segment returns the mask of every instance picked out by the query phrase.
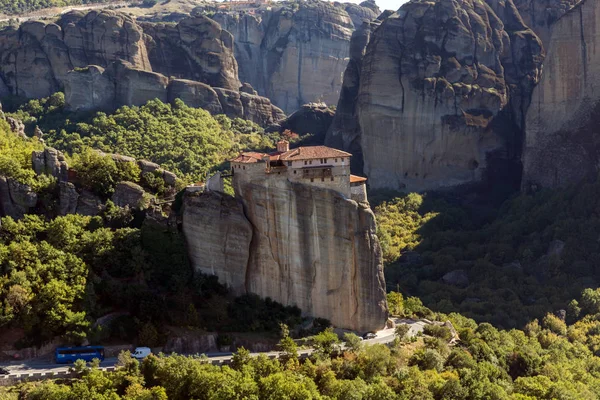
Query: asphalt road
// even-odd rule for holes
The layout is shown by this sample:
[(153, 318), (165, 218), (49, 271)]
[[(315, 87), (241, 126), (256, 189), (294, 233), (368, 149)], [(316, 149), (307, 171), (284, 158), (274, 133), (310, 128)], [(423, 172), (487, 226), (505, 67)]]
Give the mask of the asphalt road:
[[(69, 372), (70, 365), (61, 364), (37, 359), (39, 360), (16, 361), (5, 363), (0, 363), (0, 367), (6, 368), (9, 372), (9, 377), (22, 377), (37, 376), (35, 377), (64, 374)], [(376, 337), (368, 340), (364, 340), (364, 343), (371, 344), (386, 344), (394, 341), (394, 329), (384, 329), (376, 333)], [(232, 359), (233, 353), (208, 353), (206, 355), (213, 364), (227, 363)], [(411, 329), (409, 335), (415, 335), (422, 330), (425, 323), (420, 321), (398, 320), (399, 323), (407, 323), (411, 325)], [(99, 366), (103, 369), (110, 369), (114, 368), (117, 362), (117, 357), (111, 357), (104, 360)], [(270, 352), (266, 353), (252, 353), (255, 357), (260, 354), (264, 354), (268, 357), (275, 358), (279, 357), (280, 352)], [(303, 349), (299, 351), (299, 355), (309, 355), (314, 351), (311, 349)]]

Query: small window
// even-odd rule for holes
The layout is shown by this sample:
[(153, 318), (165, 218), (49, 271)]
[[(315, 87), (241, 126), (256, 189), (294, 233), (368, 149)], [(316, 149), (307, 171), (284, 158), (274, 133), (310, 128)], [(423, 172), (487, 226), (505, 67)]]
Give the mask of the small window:
[(335, 160), (336, 164), (338, 160), (336, 157)]
[(328, 161), (328, 160), (326, 157), (324, 160), (324, 163), (327, 163)]
[(321, 181), (324, 182), (324, 177), (323, 178), (322, 176)]
[(298, 172), (295, 170), (292, 172), (295, 174)]
[(314, 182), (314, 178), (311, 178), (310, 181), (313, 182)]
[(304, 164), (305, 165), (307, 165), (307, 161), (305, 159)]
[(334, 181), (334, 177), (332, 175), (331, 180), (332, 181)]
[(292, 161), (288, 161), (287, 164), (288, 166), (292, 166)]
[(310, 160), (309, 163), (309, 165), (312, 165), (312, 160)]
[(245, 170), (245, 166), (243, 166), (243, 170)]

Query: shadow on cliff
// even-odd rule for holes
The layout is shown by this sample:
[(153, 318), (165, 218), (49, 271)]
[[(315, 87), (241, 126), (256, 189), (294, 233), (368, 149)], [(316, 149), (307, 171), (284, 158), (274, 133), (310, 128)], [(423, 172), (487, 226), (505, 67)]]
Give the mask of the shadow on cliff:
[[(580, 188), (573, 188), (568, 191), (545, 191), (532, 195), (513, 194), (502, 199), (479, 195), (475, 192), (452, 192), (402, 195), (398, 200), (389, 200), (390, 193), (374, 193), (371, 197), (373, 207), (378, 215), (379, 233), (383, 248), (395, 240), (395, 245), (404, 248), (395, 259), (389, 259), (385, 269), (387, 291), (399, 291), (405, 296), (418, 296), (425, 305), (434, 311), (446, 313), (458, 312), (479, 322), (489, 322), (504, 328), (522, 327), (531, 320), (565, 307), (570, 299), (577, 297), (583, 288), (595, 287), (600, 271), (589, 259), (589, 254), (600, 254), (597, 238), (600, 230), (586, 222), (593, 213), (580, 211), (582, 207), (588, 209), (598, 203), (595, 196), (600, 195), (600, 184), (596, 183), (582, 193)], [(588, 255), (582, 254), (580, 239), (590, 247)], [(384, 208), (381, 201), (387, 201), (400, 206)]]

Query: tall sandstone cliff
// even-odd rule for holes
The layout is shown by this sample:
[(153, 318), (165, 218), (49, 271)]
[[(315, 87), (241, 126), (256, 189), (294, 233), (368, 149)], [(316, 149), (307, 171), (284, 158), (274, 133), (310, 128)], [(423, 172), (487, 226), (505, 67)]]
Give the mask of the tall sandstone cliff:
[(218, 13), (213, 17), (223, 28), (232, 33), (235, 39), (235, 55), (240, 67), (239, 73), (241, 81), (250, 82), (258, 92), (289, 113), (306, 103), (316, 101), (323, 101), (329, 104), (336, 104), (342, 83), (342, 76), (348, 60), (350, 39), (356, 23), (360, 24), (364, 20), (373, 20), (377, 15), (378, 9), (373, 3), (365, 2), (360, 5), (350, 4), (335, 4), (324, 1), (305, 1), (298, 3), (285, 3), (270, 10), (263, 10), (253, 15), (248, 14)]
[(527, 128), (524, 155), (523, 185), (525, 189), (532, 187), (562, 187), (588, 179), (594, 179), (598, 176), (600, 161), (600, 136), (598, 129), (600, 122), (600, 54), (597, 50), (600, 45), (600, 2), (586, 0), (561, 17), (550, 29), (547, 46), (548, 50), (542, 80), (533, 92), (532, 103), (527, 115)]
[(213, 113), (224, 113), (232, 117), (246, 118), (265, 126), (284, 118), (284, 113), (266, 98), (240, 91), (241, 84), (238, 78), (238, 69), (233, 50), (233, 37), (212, 20), (203, 16), (185, 18), (175, 26), (162, 24), (138, 23), (127, 15), (111, 11), (92, 11), (88, 13), (71, 12), (64, 15), (55, 23), (36, 21), (25, 22), (17, 29), (11, 28), (0, 31), (0, 96), (11, 94), (28, 98), (45, 97), (57, 91), (64, 90), (68, 106), (75, 110), (110, 110), (123, 105), (140, 105), (151, 99), (158, 98), (166, 102), (180, 97), (193, 106), (202, 107)]
[(284, 180), (270, 182), (245, 183), (236, 188), (237, 200), (212, 193), (186, 196), (184, 203), (183, 226), (192, 262), (197, 269), (206, 273), (212, 273), (238, 293), (249, 292), (273, 299), (287, 305), (296, 305), (307, 315), (329, 319), (335, 326), (361, 331), (383, 328), (387, 315), (387, 310), (381, 251), (376, 235), (375, 217), (367, 205), (360, 205), (332, 190), (321, 189)]
[[(539, 79), (543, 58), (542, 45), (537, 35), (526, 26), (512, 0), (505, 1), (439, 0), (434, 2), (417, 0), (406, 4), (396, 13), (384, 20), (379, 27), (356, 37), (356, 51), (346, 73), (343, 94), (337, 107), (343, 111), (335, 118), (327, 141), (341, 140), (348, 149), (360, 142), (364, 161), (364, 171), (369, 177), (371, 187), (414, 190), (426, 190), (481, 181), (488, 174), (516, 171), (507, 178), (514, 179), (513, 185), (518, 186), (522, 133), (531, 92)], [(358, 52), (367, 35), (370, 36), (363, 56)]]

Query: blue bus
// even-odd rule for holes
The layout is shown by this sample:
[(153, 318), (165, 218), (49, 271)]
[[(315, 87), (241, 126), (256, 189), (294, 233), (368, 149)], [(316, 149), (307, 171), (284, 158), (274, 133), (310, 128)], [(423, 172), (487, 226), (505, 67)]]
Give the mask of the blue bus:
[(104, 346), (83, 346), (81, 347), (62, 347), (56, 348), (55, 353), (55, 361), (60, 364), (73, 363), (77, 360), (81, 359), (87, 362), (92, 361), (95, 357), (101, 361), (105, 360), (104, 359)]

